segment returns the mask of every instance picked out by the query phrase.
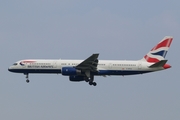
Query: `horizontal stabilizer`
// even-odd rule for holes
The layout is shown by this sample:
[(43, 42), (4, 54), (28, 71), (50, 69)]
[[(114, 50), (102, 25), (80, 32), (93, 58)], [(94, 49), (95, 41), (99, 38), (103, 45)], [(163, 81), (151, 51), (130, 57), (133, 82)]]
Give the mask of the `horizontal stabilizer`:
[(162, 60), (158, 62), (153, 64), (154, 65), (149, 66), (149, 68), (150, 68), (163, 67), (166, 63), (168, 60)]

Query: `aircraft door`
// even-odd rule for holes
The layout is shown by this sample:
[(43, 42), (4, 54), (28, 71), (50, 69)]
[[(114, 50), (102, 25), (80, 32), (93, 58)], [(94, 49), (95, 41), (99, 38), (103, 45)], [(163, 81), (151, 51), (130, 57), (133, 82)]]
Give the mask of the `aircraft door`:
[(57, 61), (54, 61), (53, 64), (53, 68), (57, 68)]
[(112, 67), (112, 63), (108, 63), (110, 64), (108, 66), (110, 70)]
[(141, 60), (138, 64), (138, 69), (141, 69), (142, 67), (142, 65)]

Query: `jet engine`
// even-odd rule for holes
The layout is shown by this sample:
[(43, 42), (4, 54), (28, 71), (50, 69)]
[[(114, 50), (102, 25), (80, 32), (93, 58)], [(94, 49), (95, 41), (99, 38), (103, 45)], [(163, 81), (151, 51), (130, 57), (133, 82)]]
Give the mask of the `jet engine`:
[(85, 76), (81, 76), (73, 75), (74, 76), (69, 76), (69, 80), (74, 82), (78, 82), (83, 81), (85, 80)]
[(80, 75), (81, 74), (81, 70), (79, 70), (73, 67), (62, 67), (62, 75), (68, 76), (75, 75)]

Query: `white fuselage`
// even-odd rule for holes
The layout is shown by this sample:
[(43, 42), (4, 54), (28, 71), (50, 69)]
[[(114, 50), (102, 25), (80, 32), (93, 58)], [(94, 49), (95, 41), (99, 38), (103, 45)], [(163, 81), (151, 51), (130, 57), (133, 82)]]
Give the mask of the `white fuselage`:
[(94, 76), (118, 75), (131, 75), (140, 74), (157, 71), (167, 69), (171, 67), (169, 64), (166, 64), (167, 60), (165, 60), (165, 57), (173, 39), (171, 36), (166, 36), (154, 47), (140, 60), (135, 61), (110, 60), (100, 60), (98, 59), (99, 53), (95, 53), (90, 56), (84, 60), (49, 60), (38, 59), (28, 60), (22, 60), (15, 63), (8, 69), (10, 72), (23, 73), (25, 74), (27, 79), (26, 81), (28, 84), (29, 80), (28, 77), (29, 73), (52, 73), (59, 74), (61, 73), (62, 75), (69, 76), (69, 80), (72, 81), (84, 81), (89, 82), (90, 85), (92, 85), (96, 86), (96, 82), (94, 82)]
[[(161, 70), (165, 69), (162, 67), (154, 68), (150, 68), (148, 67), (154, 63), (150, 63), (143, 61), (140, 60), (136, 61), (130, 61), (122, 60), (124, 61), (116, 60), (99, 60), (97, 68), (98, 73), (93, 74), (96, 75), (129, 75), (140, 74)], [(13, 66), (9, 67), (9, 71), (13, 72), (22, 73), (53, 73), (57, 74), (61, 73), (62, 68), (65, 67), (74, 67), (81, 63), (84, 60), (60, 60), (62, 59), (56, 60), (49, 60), (37, 59), (33, 59), (31, 60), (23, 60), (16, 62)]]

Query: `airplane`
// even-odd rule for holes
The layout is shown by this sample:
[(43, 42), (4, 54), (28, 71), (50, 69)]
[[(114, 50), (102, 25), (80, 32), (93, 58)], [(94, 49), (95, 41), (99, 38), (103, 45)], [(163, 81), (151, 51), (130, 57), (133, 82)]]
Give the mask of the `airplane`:
[(26, 82), (29, 83), (29, 74), (32, 73), (38, 73), (61, 74), (65, 76), (68, 76), (70, 81), (76, 82), (85, 81), (89, 83), (89, 85), (90, 85), (96, 86), (97, 84), (98, 83), (94, 82), (94, 76), (105, 76), (103, 77), (114, 75), (119, 75), (123, 76), (130, 75), (142, 74), (152, 72), (163, 70), (167, 69), (172, 67), (168, 64), (166, 59), (165, 61), (165, 57), (167, 53), (173, 39), (173, 37), (169, 36), (165, 36), (156, 46), (151, 49), (151, 51), (146, 54), (142, 59), (134, 61), (130, 60), (98, 60), (99, 53), (92, 54), (91, 56), (84, 60), (75, 60), (53, 59), (31, 59), (21, 60), (16, 62), (11, 66), (7, 69), (11, 72), (19, 73), (23, 73), (26, 77)]

